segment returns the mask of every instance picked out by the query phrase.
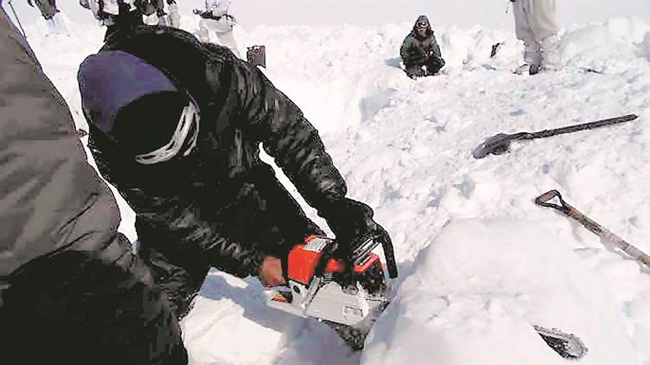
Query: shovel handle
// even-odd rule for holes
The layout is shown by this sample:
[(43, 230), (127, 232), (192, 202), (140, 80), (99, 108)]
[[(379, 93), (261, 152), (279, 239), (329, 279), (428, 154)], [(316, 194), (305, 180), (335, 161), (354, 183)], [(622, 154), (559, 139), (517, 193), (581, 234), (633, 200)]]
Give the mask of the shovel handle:
[[(563, 199), (559, 191), (554, 189), (553, 189), (537, 197), (534, 202), (538, 205), (555, 209), (560, 211), (564, 213), (568, 213), (571, 208)], [(560, 205), (552, 203), (549, 203), (549, 201), (557, 197), (560, 202)]]

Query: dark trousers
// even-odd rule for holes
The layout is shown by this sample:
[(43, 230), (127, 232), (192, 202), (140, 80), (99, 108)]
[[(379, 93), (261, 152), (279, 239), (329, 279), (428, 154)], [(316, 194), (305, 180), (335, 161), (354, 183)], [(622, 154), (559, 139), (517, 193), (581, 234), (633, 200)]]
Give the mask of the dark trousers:
[(405, 71), (409, 77), (414, 78), (435, 75), (444, 65), (433, 57), (429, 57), (427, 60), (421, 63), (415, 63), (405, 64)]
[[(265, 253), (282, 259), (285, 263), (289, 250), (295, 245), (304, 241), (307, 236), (324, 233), (317, 225), (306, 216), (297, 202), (277, 179), (270, 166), (260, 166), (235, 188), (234, 198), (228, 198), (227, 194), (209, 200), (223, 203), (218, 206), (207, 206), (202, 208), (210, 211), (209, 216), (221, 234), (235, 241), (245, 243), (254, 243), (262, 247)], [(139, 254), (152, 270), (156, 281), (172, 302), (177, 315), (180, 319), (190, 311), (192, 300), (197, 294), (210, 268), (186, 259), (181, 259), (163, 244), (145, 236), (139, 236)]]
[(108, 365), (187, 365), (187, 354), (182, 342), (178, 321), (171, 311), (168, 301), (162, 298), (147, 271), (137, 267), (143, 263), (130, 253), (126, 253), (118, 260), (129, 264), (123, 266), (101, 261), (92, 257), (93, 253), (74, 251), (63, 251), (52, 256), (40, 258), (30, 263), (12, 278), (10, 288), (3, 293), (3, 305), (0, 309), (0, 357), (3, 364), (39, 365), (50, 364), (83, 365), (91, 364)]
[(58, 11), (55, 0), (35, 0), (35, 2), (41, 13), (44, 19), (51, 19)]

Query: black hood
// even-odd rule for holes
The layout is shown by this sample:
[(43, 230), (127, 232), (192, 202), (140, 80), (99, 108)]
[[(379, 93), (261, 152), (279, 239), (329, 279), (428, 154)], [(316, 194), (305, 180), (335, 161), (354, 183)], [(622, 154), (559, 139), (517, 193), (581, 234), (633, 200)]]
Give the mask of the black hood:
[(417, 19), (413, 26), (412, 31), (411, 33), (417, 38), (421, 38), (417, 30), (418, 30), (418, 24), (426, 24), (427, 28), (426, 35), (426, 37), (430, 37), (433, 33), (428, 17), (424, 15), (420, 15)]

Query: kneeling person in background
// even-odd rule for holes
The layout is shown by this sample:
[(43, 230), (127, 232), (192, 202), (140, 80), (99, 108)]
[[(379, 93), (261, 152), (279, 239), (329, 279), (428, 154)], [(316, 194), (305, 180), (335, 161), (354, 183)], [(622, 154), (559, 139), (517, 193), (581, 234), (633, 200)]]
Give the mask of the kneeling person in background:
[(445, 64), (445, 63), (428, 19), (425, 15), (418, 16), (418, 18), (411, 31), (404, 40), (400, 50), (400, 55), (404, 64), (407, 75), (412, 78), (435, 75)]

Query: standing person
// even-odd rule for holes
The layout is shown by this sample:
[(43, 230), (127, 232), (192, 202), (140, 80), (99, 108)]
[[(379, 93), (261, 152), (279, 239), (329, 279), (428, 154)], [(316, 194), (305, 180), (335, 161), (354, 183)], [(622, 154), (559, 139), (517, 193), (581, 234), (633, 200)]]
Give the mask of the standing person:
[(412, 78), (435, 75), (445, 64), (428, 18), (424, 15), (420, 15), (417, 19), (410, 33), (406, 36), (400, 49), (400, 55), (404, 64), (407, 75)]
[(559, 68), (561, 60), (561, 54), (559, 38), (558, 36), (559, 28), (556, 15), (556, 0), (511, 0), (514, 14), (516, 35), (518, 39), (524, 42), (524, 64), (518, 68), (518, 74), (528, 70), (530, 75), (538, 73), (541, 70), (553, 71)]
[(118, 208), (110, 190), (87, 161), (85, 152), (77, 136), (71, 114), (64, 100), (42, 70), (38, 60), (25, 39), (12, 24), (4, 10), (0, 9), (0, 133), (0, 299), (0, 348), (3, 364), (41, 365), (48, 364), (85, 365), (89, 364), (114, 365), (183, 365), (187, 363), (187, 355), (181, 340), (178, 322), (171, 311), (169, 303), (154, 284), (150, 270), (131, 251), (129, 241), (117, 231), (120, 220)]
[(167, 10), (164, 22), (165, 25), (177, 28), (180, 28), (181, 25), (180, 22), (181, 17), (178, 11), (178, 7), (175, 0), (167, 0)]
[(140, 0), (138, 3), (138, 7), (140, 8), (143, 15), (143, 22), (148, 25), (166, 25), (164, 17), (166, 14), (164, 10), (164, 0)]
[(206, 10), (194, 9), (194, 14), (198, 15), (202, 18), (199, 23), (199, 29), (198, 33), (199, 39), (203, 42), (210, 42), (210, 30), (216, 34), (220, 44), (228, 48), (239, 58), (241, 58), (233, 33), (233, 29), (237, 22), (235, 18), (228, 13), (231, 2), (231, 0), (205, 0)]
[[(107, 27), (105, 35), (105, 40), (111, 37), (116, 36), (121, 32), (128, 32), (135, 27), (143, 24), (143, 9), (144, 5), (136, 0), (79, 0), (79, 4), (83, 7), (92, 11), (94, 17), (100, 21), (102, 25)], [(136, 3), (141, 5), (136, 7)]]
[(282, 169), (308, 203), (325, 219), (336, 236), (338, 257), (346, 257), (371, 234), (389, 242), (389, 235), (372, 219), (373, 211), (369, 206), (346, 197), (346, 184), (327, 153), (317, 131), (305, 118), (300, 109), (271, 83), (261, 71), (236, 57), (226, 48), (200, 42), (191, 34), (175, 28), (138, 27), (132, 35), (109, 43), (97, 54), (89, 56), (81, 65), (78, 76), (84, 113), (90, 127), (90, 147), (102, 175), (116, 187), (136, 213), (136, 227), (141, 255), (153, 269), (156, 279), (173, 302), (179, 318), (186, 314), (210, 267), (214, 267), (240, 277), (257, 276), (265, 286), (284, 285), (288, 251), (308, 236), (322, 233), (321, 229), (307, 217), (295, 200), (277, 179), (273, 168), (260, 160), (260, 144)]
[[(50, 34), (63, 34), (67, 33), (65, 23), (59, 10), (56, 5), (56, 0), (34, 0), (43, 17), (46, 21)], [(28, 4), (33, 7), (35, 6), (32, 0), (27, 0)]]
[(178, 28), (180, 27), (180, 15), (178, 12), (177, 3), (173, 0), (167, 0), (167, 11), (165, 11), (165, 0), (140, 0), (142, 1), (136, 2), (145, 17), (144, 23), (150, 25), (157, 25), (170, 26)]

